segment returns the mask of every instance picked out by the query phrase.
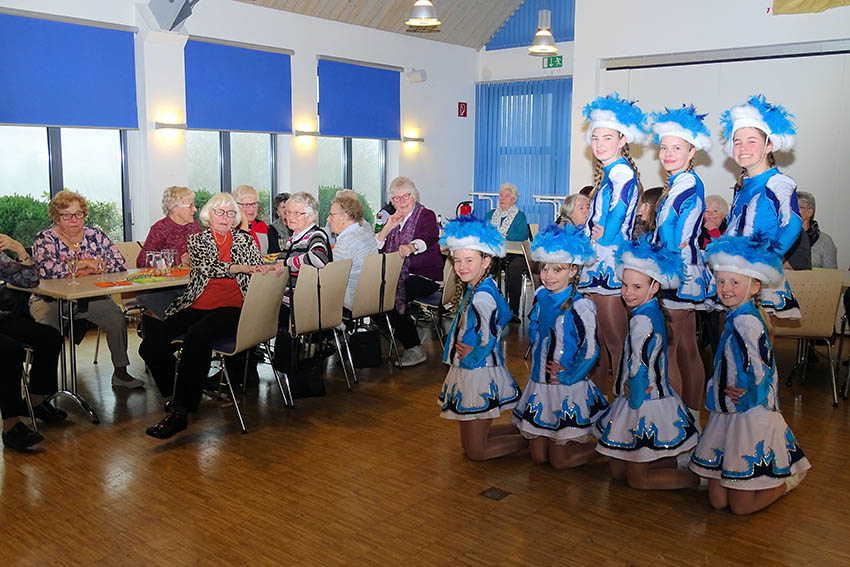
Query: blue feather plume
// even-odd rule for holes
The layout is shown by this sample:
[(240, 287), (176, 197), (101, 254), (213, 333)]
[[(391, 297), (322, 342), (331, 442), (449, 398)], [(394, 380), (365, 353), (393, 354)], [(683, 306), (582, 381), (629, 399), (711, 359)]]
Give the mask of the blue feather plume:
[(495, 251), (500, 250), (504, 244), (504, 238), (499, 232), (491, 223), (481, 219), (476, 218), (473, 214), (458, 216), (447, 224), (444, 230), (444, 234), (439, 241), (441, 245), (451, 247), (450, 239), (455, 241), (467, 238), (471, 238), (475, 239), (484, 246)]
[[(693, 104), (687, 106), (683, 104), (682, 108), (671, 110), (665, 107), (665, 111), (651, 113), (650, 117), (654, 123), (669, 122), (673, 122), (679, 124), (683, 129), (691, 132), (695, 138), (700, 134), (710, 137), (710, 132), (703, 122), (707, 114), (698, 114)], [(657, 146), (661, 141), (657, 133), (654, 138), (654, 142)]]
[(532, 252), (539, 250), (548, 254), (555, 254), (562, 253), (572, 258), (575, 264), (587, 263), (595, 258), (595, 253), (588, 238), (582, 229), (572, 225), (561, 227), (551, 222), (543, 231), (538, 233), (531, 242), (530, 248)]
[[(760, 94), (751, 97), (746, 103), (753, 107), (761, 116), (762, 119), (770, 129), (772, 134), (785, 135), (796, 135), (796, 128), (792, 120), (794, 115), (790, 113), (782, 106), (769, 103), (766, 99), (764, 95)], [(723, 135), (726, 140), (730, 139), (733, 134), (733, 122), (730, 109), (724, 112), (721, 117), (721, 125), (723, 129)]]
[(646, 133), (646, 114), (636, 105), (637, 101), (631, 101), (620, 97), (618, 92), (607, 95), (598, 97), (584, 107), (582, 113), (586, 121), (591, 120), (591, 113), (595, 110), (604, 110), (613, 112), (617, 121), (626, 126), (636, 126), (641, 132)]
[(750, 237), (725, 235), (713, 240), (706, 246), (705, 255), (707, 259), (716, 254), (722, 253), (739, 258), (750, 265), (763, 264), (782, 273), (782, 256), (776, 252), (774, 242), (765, 238), (760, 234), (756, 234)]
[(685, 268), (679, 251), (674, 251), (652, 242), (652, 234), (648, 233), (636, 240), (624, 241), (618, 248), (616, 255), (616, 261), (618, 265), (624, 264), (623, 256), (628, 253), (635, 259), (649, 262), (655, 265), (657, 272), (669, 280), (677, 277), (680, 282), (686, 279)]

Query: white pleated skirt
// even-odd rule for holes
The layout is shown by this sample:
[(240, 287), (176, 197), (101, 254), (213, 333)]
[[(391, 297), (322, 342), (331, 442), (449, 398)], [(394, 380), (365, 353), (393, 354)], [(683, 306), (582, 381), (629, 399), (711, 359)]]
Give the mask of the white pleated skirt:
[(514, 408), (521, 393), (518, 384), (506, 367), (500, 366), (465, 369), (455, 366), (451, 366), (443, 384), (438, 400), (441, 410), (441, 417), (449, 419), (460, 420), (491, 419), (499, 416), (504, 411)]

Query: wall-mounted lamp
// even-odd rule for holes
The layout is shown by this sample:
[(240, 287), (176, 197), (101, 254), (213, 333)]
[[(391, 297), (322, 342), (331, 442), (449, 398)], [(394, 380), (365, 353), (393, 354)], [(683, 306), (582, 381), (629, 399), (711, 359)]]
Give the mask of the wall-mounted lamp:
[(296, 129), (293, 134), (297, 137), (313, 137), (318, 136), (321, 134), (317, 131), (309, 130), (300, 130)]
[(159, 120), (155, 122), (155, 128), (158, 132), (158, 136), (162, 139), (168, 141), (175, 141), (179, 140), (181, 136), (180, 132), (187, 129), (187, 124), (181, 121), (175, 112), (166, 112), (161, 115)]
[(155, 122), (155, 128), (159, 130), (187, 130), (187, 123), (173, 123), (159, 122)]
[(404, 132), (402, 139), (403, 144), (406, 150), (414, 152), (418, 152), (420, 148), (420, 144), (424, 143), (424, 137), (421, 137), (419, 128), (410, 128)]
[(300, 122), (293, 132), (297, 141), (298, 145), (307, 148), (311, 147), (315, 145), (315, 137), (321, 134), (315, 128), (313, 120), (308, 119)]

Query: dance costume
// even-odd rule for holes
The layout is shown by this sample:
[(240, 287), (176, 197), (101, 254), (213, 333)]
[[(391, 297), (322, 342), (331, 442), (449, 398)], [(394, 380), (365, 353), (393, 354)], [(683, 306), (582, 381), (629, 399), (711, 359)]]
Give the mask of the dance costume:
[[(526, 438), (547, 437), (560, 445), (569, 441), (586, 442), (592, 439), (592, 427), (597, 417), (608, 405), (604, 395), (587, 377), (599, 357), (599, 348), (596, 336), (596, 312), (594, 303), (575, 292), (571, 306), (563, 312), (561, 306), (573, 292), (573, 285), (560, 292), (554, 293), (541, 286), (536, 293), (534, 306), (530, 315), (529, 331), (532, 342), (532, 369), (530, 379), (513, 413), (512, 422)], [(557, 383), (549, 383), (545, 365), (554, 359), (565, 369), (557, 374)]]
[[(520, 396), (520, 388), (506, 367), (502, 350), (502, 334), (512, 316), (509, 307), (492, 278), (488, 277), (473, 292), (472, 286), (465, 295), (462, 304), (467, 306), (455, 316), (444, 346), (443, 362), (451, 366), (437, 401), (442, 408), (441, 417), (458, 420), (491, 419), (499, 416), (502, 411), (513, 408)], [(472, 351), (459, 360), (456, 351), (456, 341), (472, 347)]]
[[(777, 388), (777, 373), (772, 349), (764, 322), (754, 302), (750, 300), (727, 314), (725, 324), (714, 363), (714, 373), (708, 384), (706, 407), (712, 413), (691, 458), (690, 469), (700, 476), (721, 481), (721, 486), (741, 490), (759, 490), (782, 485), (791, 474), (808, 470), (810, 464), (780, 412)], [(724, 392), (730, 385), (746, 391), (735, 404)]]
[[(595, 433), (599, 439), (596, 450), (600, 453), (617, 459), (634, 462), (650, 462), (661, 458), (674, 456), (692, 449), (697, 444), (697, 431), (692, 415), (670, 385), (667, 376), (667, 339), (664, 319), (656, 297), (633, 309), (614, 390), (616, 398), (596, 422)], [(628, 382), (628, 397), (625, 387)]]

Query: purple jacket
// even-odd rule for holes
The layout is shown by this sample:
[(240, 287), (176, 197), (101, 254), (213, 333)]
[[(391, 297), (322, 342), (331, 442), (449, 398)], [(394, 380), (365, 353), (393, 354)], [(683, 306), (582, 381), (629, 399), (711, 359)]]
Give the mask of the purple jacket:
[[(409, 256), (409, 273), (425, 277), (440, 283), (443, 279), (443, 267), (444, 261), (440, 252), (439, 237), (439, 230), (435, 213), (431, 209), (423, 208), (414, 231), (413, 240), (420, 239), (426, 244), (427, 248), (425, 252)], [(386, 243), (380, 252), (384, 253), (395, 252), (399, 248), (389, 249)], [(392, 231), (399, 231), (401, 227), (396, 227)]]

